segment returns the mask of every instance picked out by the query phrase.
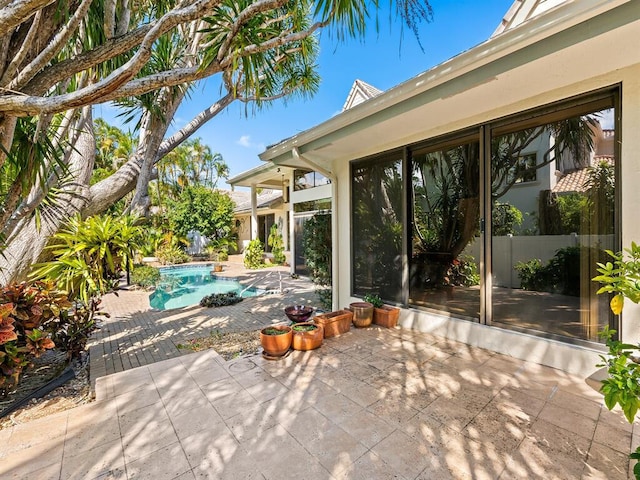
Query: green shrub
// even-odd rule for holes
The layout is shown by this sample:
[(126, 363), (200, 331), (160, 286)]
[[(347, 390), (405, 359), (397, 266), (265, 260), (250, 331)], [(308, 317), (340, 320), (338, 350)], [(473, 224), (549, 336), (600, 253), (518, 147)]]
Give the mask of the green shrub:
[(492, 212), (492, 234), (495, 236), (505, 236), (509, 234), (514, 234), (517, 226), (518, 228), (523, 223), (523, 216), (521, 211), (516, 207), (507, 203), (501, 203), (497, 202), (493, 205)]
[(145, 265), (141, 265), (135, 267), (131, 273), (131, 282), (136, 285), (146, 288), (156, 287), (155, 286), (160, 279), (161, 275), (159, 269), (151, 266)]
[(262, 242), (258, 239), (253, 239), (255, 240), (250, 241), (244, 252), (244, 266), (249, 269), (254, 269), (263, 268), (265, 265), (263, 261), (264, 249)]
[(52, 338), (57, 348), (67, 353), (69, 358), (79, 358), (81, 354), (86, 348), (86, 344), (91, 334), (96, 328), (96, 317), (99, 315), (108, 315), (103, 312), (98, 312), (99, 299), (91, 299), (88, 305), (78, 303), (74, 305), (74, 309), (62, 311), (58, 321), (56, 327), (52, 332)]
[(521, 287), (526, 290), (558, 293), (563, 295), (576, 296), (580, 296), (580, 259), (581, 247), (566, 247), (558, 250), (552, 259), (545, 265), (538, 259), (532, 259), (526, 262), (519, 262), (515, 267), (521, 282)]
[(466, 287), (478, 285), (480, 282), (480, 278), (475, 261), (472, 256), (464, 256), (454, 260), (450, 266), (447, 273), (447, 277), (449, 281), (449, 285), (460, 286), (464, 286)]
[(236, 304), (242, 301), (244, 299), (238, 295), (237, 292), (230, 292), (226, 293), (216, 293), (203, 297), (200, 302), (200, 306), (209, 308), (214, 307), (218, 307), (232, 305)]
[(156, 252), (156, 256), (159, 262), (164, 265), (169, 264), (179, 264), (187, 262), (192, 258), (177, 245), (164, 244)]
[(365, 295), (363, 300), (366, 302), (370, 303), (376, 308), (380, 308), (383, 306), (383, 302), (380, 297), (376, 294), (368, 294), (366, 295)]
[(271, 226), (270, 233), (268, 239), (268, 244), (271, 248), (274, 263), (278, 265), (282, 265), (286, 262), (286, 258), (284, 254), (284, 245), (283, 238), (279, 231), (278, 227), (275, 224)]

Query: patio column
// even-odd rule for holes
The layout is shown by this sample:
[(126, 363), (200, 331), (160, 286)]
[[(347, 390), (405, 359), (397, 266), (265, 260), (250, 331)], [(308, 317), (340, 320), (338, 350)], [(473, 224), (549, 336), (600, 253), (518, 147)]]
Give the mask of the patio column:
[(252, 185), (251, 190), (251, 240), (258, 238), (258, 224), (257, 203), (257, 189), (255, 185)]

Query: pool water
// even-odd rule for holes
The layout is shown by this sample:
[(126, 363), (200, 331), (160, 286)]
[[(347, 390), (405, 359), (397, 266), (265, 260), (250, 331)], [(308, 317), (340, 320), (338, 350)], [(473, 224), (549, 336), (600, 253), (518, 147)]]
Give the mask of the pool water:
[(151, 307), (160, 310), (165, 310), (197, 305), (204, 296), (216, 293), (226, 293), (234, 291), (244, 298), (255, 296), (263, 292), (253, 287), (247, 287), (236, 280), (219, 278), (211, 273), (213, 265), (206, 266), (182, 267), (168, 267), (160, 269), (161, 277), (154, 292), (149, 297)]

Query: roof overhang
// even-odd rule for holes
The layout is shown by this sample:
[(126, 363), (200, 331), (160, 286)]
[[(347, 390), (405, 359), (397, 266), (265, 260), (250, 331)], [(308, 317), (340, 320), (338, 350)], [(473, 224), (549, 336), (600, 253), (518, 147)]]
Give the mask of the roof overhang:
[[(515, 105), (524, 98), (543, 94), (552, 86), (557, 89), (563, 85), (562, 73), (567, 73), (566, 86), (579, 73), (586, 78), (640, 62), (640, 50), (632, 39), (640, 38), (640, 10), (635, 0), (581, 0), (567, 2), (525, 22), (351, 109), (341, 113), (321, 124), (272, 146), (260, 154), (260, 158), (275, 165), (304, 168), (304, 164), (292, 152), (296, 147), (301, 156), (327, 166), (334, 161), (349, 160), (387, 150), (485, 121), (481, 114), (495, 110), (496, 106)], [(540, 70), (539, 59), (547, 61), (558, 51), (584, 43), (589, 42), (589, 57), (568, 55), (557, 65), (548, 62), (556, 71)]]
[(283, 186), (283, 180), (286, 179), (293, 169), (285, 166), (280, 166), (269, 163), (265, 163), (231, 178), (226, 182), (232, 186), (240, 186), (282, 190)]

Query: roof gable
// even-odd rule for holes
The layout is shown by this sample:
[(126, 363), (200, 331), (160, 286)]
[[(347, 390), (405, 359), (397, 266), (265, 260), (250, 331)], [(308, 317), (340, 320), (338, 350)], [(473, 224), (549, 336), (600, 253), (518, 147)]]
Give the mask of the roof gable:
[(344, 105), (343, 106), (342, 111), (347, 110), (382, 93), (382, 91), (372, 86), (361, 80), (356, 79), (353, 84)]
[(511, 29), (553, 8), (566, 2), (568, 0), (515, 0), (503, 18), (500, 24), (491, 37), (493, 37), (503, 32)]

